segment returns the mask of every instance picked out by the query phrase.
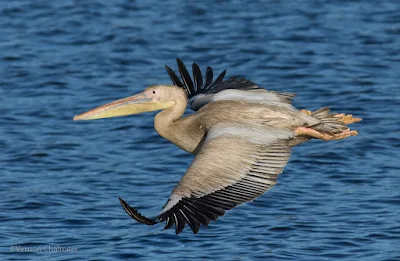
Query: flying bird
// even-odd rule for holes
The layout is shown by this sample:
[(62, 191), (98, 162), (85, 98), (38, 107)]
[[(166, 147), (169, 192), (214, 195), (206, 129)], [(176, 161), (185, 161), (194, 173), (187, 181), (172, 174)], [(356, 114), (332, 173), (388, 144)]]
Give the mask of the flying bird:
[[(161, 84), (149, 86), (141, 93), (109, 103), (74, 117), (74, 120), (88, 120), (128, 115), (161, 110), (154, 118), (154, 127), (160, 135), (182, 149), (195, 155), (193, 162), (174, 189), (161, 212), (155, 218), (147, 218), (120, 198), (120, 203), (128, 214), (138, 222), (150, 225), (165, 222), (165, 229), (175, 226), (175, 233), (179, 234), (187, 223), (194, 233), (198, 233), (201, 225), (207, 226), (211, 221), (215, 221), (229, 210), (245, 202), (251, 201), (263, 194), (276, 184), (278, 176), (283, 170), (289, 159), (292, 147), (314, 138), (326, 141), (342, 139), (359, 134), (356, 130), (350, 130), (347, 125), (362, 120), (348, 115), (331, 113), (328, 106), (315, 111), (298, 110), (292, 106), (293, 93), (267, 90), (246, 78), (235, 76), (224, 80), (226, 69), (213, 81), (213, 70), (207, 66), (204, 78), (197, 63), (192, 64), (192, 78), (181, 59), (177, 59), (180, 79), (169, 66), (165, 66), (173, 84)], [(182, 117), (188, 105), (195, 112), (187, 117)]]

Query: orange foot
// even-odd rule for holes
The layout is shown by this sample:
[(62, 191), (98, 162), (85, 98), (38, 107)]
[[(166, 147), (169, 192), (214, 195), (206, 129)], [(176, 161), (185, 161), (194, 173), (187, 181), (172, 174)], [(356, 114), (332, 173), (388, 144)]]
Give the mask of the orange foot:
[(313, 113), (311, 111), (303, 109), (302, 109), (299, 111), (307, 115), (311, 115)]
[(304, 127), (297, 127), (295, 131), (298, 136), (300, 135), (304, 135), (323, 140), (327, 141), (332, 140), (340, 140), (346, 138), (350, 136), (354, 136), (358, 135), (358, 131), (354, 130), (346, 129), (339, 133), (335, 134), (324, 133), (310, 128)]
[(334, 116), (338, 118), (347, 125), (348, 124), (350, 124), (362, 121), (362, 119), (360, 118), (353, 118), (353, 115), (351, 114), (346, 115), (342, 113), (343, 114), (337, 114)]
[[(340, 119), (340, 121), (341, 121), (347, 125), (348, 124), (350, 124), (362, 121), (362, 119), (360, 118), (353, 118), (353, 116), (354, 115), (350, 114), (347, 115), (342, 113), (340, 114), (335, 114), (334, 117), (336, 117)], [(307, 115), (311, 115), (312, 113), (312, 112), (308, 110), (303, 109), (299, 111)]]

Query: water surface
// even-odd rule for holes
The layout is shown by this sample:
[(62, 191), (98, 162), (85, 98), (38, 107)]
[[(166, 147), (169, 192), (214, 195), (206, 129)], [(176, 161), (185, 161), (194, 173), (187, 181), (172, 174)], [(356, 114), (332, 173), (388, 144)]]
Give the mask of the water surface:
[[(398, 115), (400, 103), (400, 3), (396, 1), (308, 1), (292, 3), (279, 1), (222, 1), (218, 3), (167, 1), (21, 1), (0, 2), (0, 149), (0, 260), (253, 260), (386, 260), (400, 260), (400, 180), (399, 175), (400, 121)], [(153, 128), (153, 113), (89, 122), (72, 122), (74, 115), (115, 99), (137, 93), (149, 84), (170, 82), (163, 65), (175, 66), (175, 57), (183, 59), (188, 65), (195, 60), (204, 69), (209, 64), (217, 72), (228, 69), (228, 75), (243, 75), (271, 90), (296, 92), (295, 106), (313, 110), (330, 104), (335, 111), (351, 113), (365, 119), (356, 126), (361, 135), (341, 141), (328, 142), (313, 141), (293, 149), (293, 155), (275, 187), (254, 202), (238, 207), (195, 235), (188, 229), (176, 237), (173, 230), (162, 230), (162, 226), (147, 227), (131, 220), (117, 202), (120, 196), (149, 216), (156, 215), (193, 158), (161, 138)], [(77, 251), (27, 252), (12, 252), (10, 246), (35, 247), (72, 247)]]

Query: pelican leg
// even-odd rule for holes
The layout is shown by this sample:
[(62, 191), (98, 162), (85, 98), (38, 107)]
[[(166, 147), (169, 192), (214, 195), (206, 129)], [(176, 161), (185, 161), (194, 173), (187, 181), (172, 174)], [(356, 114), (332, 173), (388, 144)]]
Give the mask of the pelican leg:
[(304, 127), (297, 127), (295, 131), (298, 136), (308, 136), (319, 139), (327, 141), (330, 140), (340, 140), (346, 138), (350, 136), (354, 136), (358, 135), (358, 131), (354, 130), (346, 129), (339, 133), (335, 134), (324, 133), (310, 128)]

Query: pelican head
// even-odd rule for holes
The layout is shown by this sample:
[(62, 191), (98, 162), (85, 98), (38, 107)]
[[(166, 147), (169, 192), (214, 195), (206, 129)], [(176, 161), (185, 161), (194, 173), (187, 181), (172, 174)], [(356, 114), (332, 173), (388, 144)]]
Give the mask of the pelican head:
[(167, 109), (175, 105), (177, 101), (177, 98), (182, 98), (182, 94), (186, 96), (182, 88), (172, 85), (154, 85), (148, 87), (142, 92), (130, 97), (123, 98), (101, 106), (84, 113), (78, 115), (73, 118), (73, 120), (88, 120), (115, 117), (154, 111)]

